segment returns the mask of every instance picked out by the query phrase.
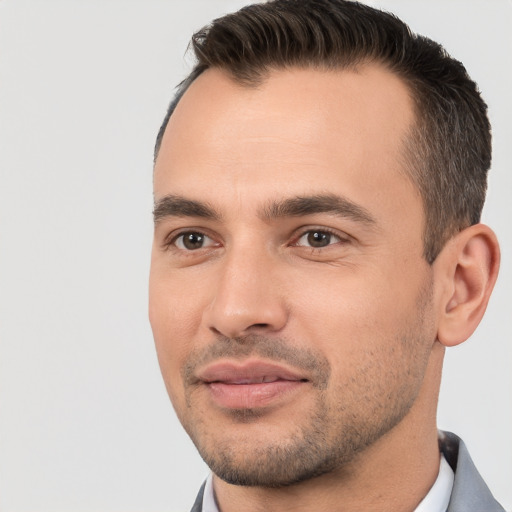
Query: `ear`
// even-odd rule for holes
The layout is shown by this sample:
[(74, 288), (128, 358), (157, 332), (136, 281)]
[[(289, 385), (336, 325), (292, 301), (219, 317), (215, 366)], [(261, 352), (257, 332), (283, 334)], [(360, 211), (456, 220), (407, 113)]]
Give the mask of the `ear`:
[(483, 224), (476, 224), (460, 232), (449, 241), (434, 263), (436, 278), (440, 285), (438, 289), (440, 293), (439, 309), (438, 340), (443, 346), (454, 346), (463, 342), (470, 337), (478, 325), (485, 311), (498, 274), (500, 257), (499, 244), (493, 231), (487, 226)]

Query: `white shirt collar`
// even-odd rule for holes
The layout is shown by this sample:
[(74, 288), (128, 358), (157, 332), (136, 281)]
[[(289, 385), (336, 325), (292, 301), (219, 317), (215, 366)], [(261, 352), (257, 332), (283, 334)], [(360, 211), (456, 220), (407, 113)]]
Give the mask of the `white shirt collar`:
[[(454, 479), (454, 473), (443, 455), (440, 456), (440, 467), (438, 476), (434, 484), (428, 493), (413, 512), (446, 512), (450, 499), (452, 491)], [(206, 481), (203, 497), (202, 512), (220, 512), (216, 504), (214, 495), (212, 474), (211, 472)]]
[(206, 481), (204, 490), (202, 506), (202, 512), (220, 512), (216, 504), (214, 494), (212, 473), (210, 473)]
[(454, 472), (442, 454), (441, 453), (440, 467), (438, 476), (433, 486), (425, 497), (416, 508), (414, 512), (446, 512), (450, 499), (454, 481)]

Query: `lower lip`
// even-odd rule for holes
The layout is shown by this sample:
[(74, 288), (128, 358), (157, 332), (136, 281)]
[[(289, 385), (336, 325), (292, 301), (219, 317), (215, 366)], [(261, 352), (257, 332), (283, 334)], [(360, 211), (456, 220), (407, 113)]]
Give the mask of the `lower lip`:
[(207, 386), (215, 403), (222, 408), (239, 409), (250, 409), (268, 406), (302, 387), (306, 383), (302, 381), (279, 380), (274, 382), (249, 384), (230, 384), (218, 382), (207, 383)]

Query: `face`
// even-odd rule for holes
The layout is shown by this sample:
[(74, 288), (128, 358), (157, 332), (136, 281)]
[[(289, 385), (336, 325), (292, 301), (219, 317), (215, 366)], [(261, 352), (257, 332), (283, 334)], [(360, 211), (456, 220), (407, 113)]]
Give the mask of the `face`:
[(402, 144), (413, 121), (412, 104), (404, 83), (382, 68), (369, 66), (357, 71), (322, 72), (311, 70), (274, 71), (259, 87), (241, 87), (216, 69), (201, 74), (182, 98), (168, 125), (154, 171), (155, 231), (150, 280), (150, 318), (163, 377), (178, 417), (214, 473), (230, 483), (280, 487), (340, 469), (406, 419), (420, 391), (435, 335), (432, 307), (432, 275), (422, 256), (423, 210), (419, 194), (403, 172)]

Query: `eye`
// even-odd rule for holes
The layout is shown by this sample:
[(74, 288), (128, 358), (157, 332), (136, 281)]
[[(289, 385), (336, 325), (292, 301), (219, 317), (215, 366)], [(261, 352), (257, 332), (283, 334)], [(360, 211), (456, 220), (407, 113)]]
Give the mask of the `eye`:
[(185, 232), (176, 237), (174, 241), (174, 245), (179, 249), (187, 251), (191, 251), (213, 246), (215, 243), (211, 238), (204, 234), (200, 232), (194, 232)]
[(309, 230), (302, 235), (298, 240), (296, 244), (298, 246), (308, 246), (314, 248), (322, 248), (327, 246), (333, 244), (341, 242), (341, 238), (327, 231), (319, 230)]

